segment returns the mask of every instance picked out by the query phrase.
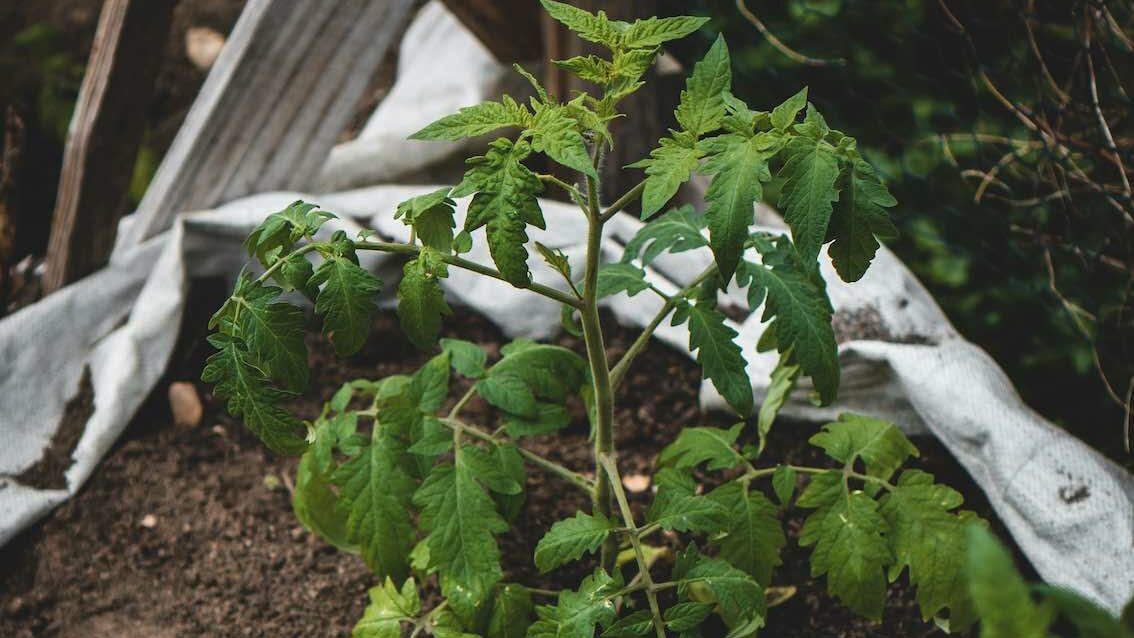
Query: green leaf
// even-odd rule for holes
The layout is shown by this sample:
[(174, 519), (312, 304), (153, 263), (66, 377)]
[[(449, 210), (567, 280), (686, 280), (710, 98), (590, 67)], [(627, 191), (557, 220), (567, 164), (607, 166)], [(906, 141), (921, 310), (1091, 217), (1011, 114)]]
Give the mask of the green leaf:
[(683, 532), (715, 532), (722, 528), (730, 513), (723, 505), (706, 497), (683, 493), (679, 490), (663, 486), (658, 492), (647, 514), (647, 521), (659, 525), (662, 529)]
[(550, 248), (538, 241), (535, 244), (537, 251), (547, 264), (553, 269), (562, 275), (565, 280), (569, 281), (573, 281), (572, 271), (568, 257), (562, 250)]
[(415, 536), (410, 516), (411, 497), (417, 484), (404, 466), (406, 457), (404, 448), (396, 436), (381, 427), (376, 429), (373, 440), (358, 456), (347, 461), (333, 472), (330, 480), (340, 487), (339, 510), (347, 517), (346, 528), (348, 541), (360, 547), (362, 556), (368, 567), (380, 578), (389, 576), (400, 582), (408, 573), (407, 558), (415, 543)]
[(459, 590), (471, 601), (485, 601), (503, 575), (500, 563), (500, 552), (494, 536), (508, 530), (509, 526), (496, 510), (494, 502), (477, 481), (482, 481), (490, 487), (512, 487), (513, 483), (501, 470), (486, 478), (479, 476), (489, 464), (486, 453), (474, 446), (464, 446), (456, 449), (453, 462), (436, 465), (412, 498), (421, 511), (419, 525), (429, 533), (425, 540), (429, 551), (429, 569), (436, 569), (443, 575), (443, 590)]
[(522, 141), (514, 144), (506, 139), (498, 139), (491, 144), (485, 155), (469, 159), (470, 169), (466, 172), (463, 180), (451, 193), (455, 197), (476, 193), (470, 203), (464, 227), (467, 233), (486, 225), (490, 253), (503, 278), (516, 285), (527, 285), (530, 281), (525, 244), (529, 240), (525, 230), (528, 223), (542, 229), (546, 225), (536, 196), (543, 190), (543, 185), (533, 172), (521, 163), (531, 153), (531, 145)]
[(455, 202), (448, 196), (450, 189), (446, 187), (399, 203), (395, 215), (395, 219), (402, 219), (405, 224), (413, 226), (417, 237), (424, 244), (444, 254), (452, 253), (455, 206)]
[(646, 220), (662, 209), (677, 192), (681, 185), (689, 180), (693, 172), (698, 168), (700, 159), (705, 154), (693, 144), (685, 144), (673, 138), (666, 137), (659, 140), (659, 147), (652, 150), (649, 157), (629, 166), (636, 168), (644, 168), (646, 176), (644, 189), (641, 202), (641, 219)]
[(759, 449), (762, 453), (765, 446), (767, 437), (771, 430), (776, 417), (794, 388), (798, 379), (801, 369), (799, 365), (787, 363), (791, 359), (790, 354), (781, 357), (772, 373), (771, 378), (764, 400), (761, 404), (758, 414), (758, 433), (760, 441)]
[(772, 126), (779, 130), (785, 130), (794, 123), (797, 116), (807, 106), (807, 97), (808, 89), (805, 87), (798, 92), (773, 109), (770, 116)]
[(337, 497), (330, 487), (330, 480), (317, 469), (313, 451), (309, 450), (301, 457), (296, 473), (295, 488), (292, 500), (292, 507), (297, 519), (308, 529), (338, 549), (353, 553), (359, 553), (359, 547), (348, 540), (346, 529), (346, 519), (336, 507)]
[(413, 344), (420, 349), (429, 350), (435, 346), (442, 323), (442, 318), (451, 314), (451, 310), (447, 304), (439, 280), (448, 276), (446, 264), (431, 258), (426, 248), (419, 257), (406, 263), (403, 269), (403, 277), (399, 285), (397, 294), (398, 302), (397, 311), (402, 329)]
[(319, 210), (317, 205), (300, 201), (292, 203), (283, 210), (270, 215), (255, 229), (247, 237), (244, 244), (250, 256), (256, 256), (259, 261), (266, 266), (270, 266), (275, 260), (290, 250), (293, 245), (303, 237), (312, 238), (325, 221), (336, 217), (331, 213)]
[(967, 527), (967, 571), (969, 579), (969, 592), (980, 620), (981, 638), (1048, 638), (1048, 630), (1054, 615), (1052, 607), (1046, 604), (1038, 605), (1033, 602), (1027, 585), (1017, 570), (1009, 553), (984, 526), (973, 524)]
[(622, 35), (621, 45), (627, 48), (652, 48), (657, 47), (669, 41), (683, 38), (691, 34), (707, 23), (710, 19), (703, 17), (681, 16), (663, 18), (651, 17), (647, 19), (635, 21)]
[(823, 425), (823, 431), (811, 437), (808, 442), (826, 451), (827, 455), (839, 462), (851, 464), (860, 459), (865, 465), (867, 474), (887, 481), (908, 458), (918, 456), (919, 452), (893, 423), (849, 413), (840, 414), (839, 421)]
[(377, 310), (375, 298), (381, 290), (382, 282), (361, 267), (347, 255), (331, 255), (315, 271), (310, 281), (311, 286), (322, 286), (316, 299), (315, 312), (323, 317), (323, 332), (333, 343), (338, 354), (344, 356), (352, 354), (361, 349), (368, 334), (373, 317)]
[(705, 194), (708, 207), (705, 214), (708, 222), (711, 247), (722, 278), (726, 282), (731, 279), (740, 261), (754, 216), (754, 206), (763, 196), (763, 183), (771, 179), (767, 160), (774, 154), (775, 138), (772, 133), (762, 133), (751, 137), (735, 133), (727, 133), (701, 141), (701, 146), (709, 155), (701, 169), (702, 173), (714, 176)]
[(402, 638), (401, 622), (414, 622), (421, 610), (421, 606), (416, 584), (413, 578), (407, 579), (399, 591), (389, 576), (382, 585), (373, 587), (369, 591), (370, 601), (362, 617), (352, 630), (352, 638)]
[(602, 266), (598, 273), (596, 295), (599, 300), (624, 292), (631, 297), (649, 288), (649, 284), (645, 281), (645, 272), (641, 269), (628, 263), (616, 263)]
[(314, 273), (313, 265), (307, 258), (306, 254), (301, 254), (297, 252), (293, 252), (282, 258), (283, 263), (273, 277), (281, 286), (284, 291), (296, 290), (308, 297), (314, 297), (317, 293), (309, 282)]
[(895, 561), (885, 536), (889, 530), (886, 521), (879, 513), (877, 503), (863, 492), (845, 492), (842, 483), (842, 472), (834, 472), (813, 476), (812, 483), (797, 502), (802, 507), (820, 507), (804, 522), (799, 541), (801, 546), (815, 546), (811, 556), (811, 573), (814, 578), (826, 574), (829, 592), (854, 611), (874, 620), (881, 619), (887, 589), (886, 568)]
[(752, 388), (746, 372), (747, 364), (740, 348), (734, 340), (738, 333), (726, 324), (724, 315), (717, 311), (698, 304), (690, 307), (689, 318), (689, 349), (696, 352), (697, 362), (702, 368), (704, 374), (730, 405), (742, 416), (750, 415), (753, 407)]
[(267, 286), (243, 278), (232, 297), (239, 319), (239, 333), (250, 351), (254, 352), (264, 372), (272, 379), (292, 391), (301, 391), (307, 386), (309, 374), (305, 341), (305, 318), (302, 309), (288, 303), (275, 301), (283, 291), (275, 286)]
[(626, 245), (622, 260), (625, 264), (638, 258), (643, 265), (648, 265), (661, 254), (667, 251), (677, 253), (699, 248), (709, 245), (701, 231), (706, 227), (706, 219), (696, 213), (692, 206), (686, 205), (670, 211), (644, 225)]
[(726, 430), (708, 427), (698, 427), (682, 429), (675, 441), (663, 449), (657, 461), (660, 466), (671, 465), (680, 469), (691, 468), (707, 462), (706, 469), (711, 471), (729, 469), (740, 463), (743, 457), (733, 447), (745, 424), (741, 422)]
[(908, 566), (910, 583), (917, 587), (917, 598), (923, 619), (930, 619), (948, 606), (950, 631), (961, 631), (973, 623), (975, 616), (964, 571), (964, 562), (957, 559), (966, 552), (966, 520), (950, 511), (960, 506), (964, 500), (959, 493), (943, 485), (934, 484), (932, 475), (914, 470), (903, 472), (895, 490), (886, 494), (881, 501), (881, 513), (890, 528), (890, 541), (897, 561), (891, 570), (891, 581)]
[(214, 334), (207, 339), (218, 351), (209, 357), (201, 377), (203, 381), (215, 384), (214, 392), (227, 400), (227, 411), (235, 417), (242, 417), (246, 425), (272, 450), (280, 454), (300, 454), (307, 448), (306, 427), (297, 417), (275, 405), (293, 397), (293, 393), (271, 386), (269, 379), (262, 374), (264, 367), (255, 355), (247, 350), (243, 343), (230, 335)]
[(558, 67), (574, 74), (582, 80), (598, 84), (604, 84), (608, 82), (613, 72), (613, 66), (611, 62), (593, 55), (577, 56), (564, 60), (554, 60), (553, 63)]
[(897, 237), (897, 231), (885, 209), (894, 206), (896, 202), (869, 164), (861, 159), (856, 158), (843, 169), (838, 185), (842, 194), (834, 208), (830, 223), (829, 234), (835, 239), (828, 251), (836, 270), (844, 281), (855, 282), (863, 276), (879, 247), (879, 239), (888, 240)]
[(486, 376), (477, 383), (477, 392), (491, 404), (508, 414), (534, 420), (542, 418), (540, 402), (563, 404), (569, 394), (578, 392), (585, 380), (586, 362), (572, 351), (562, 347), (546, 345), (532, 345), (520, 349), (507, 351), (504, 358), (491, 368)]
[(725, 560), (700, 556), (694, 545), (679, 557), (675, 572), (679, 585), (678, 592), (694, 601), (716, 604), (715, 611), (730, 628), (748, 625), (762, 626), (767, 608), (763, 587), (745, 572), (731, 565)]
[(483, 377), (486, 372), (485, 366), (487, 359), (487, 353), (477, 345), (471, 342), (463, 340), (446, 338), (439, 341), (443, 351), (449, 354), (451, 364), (454, 370), (465, 377), (477, 379)]
[(675, 113), (678, 122), (684, 130), (698, 137), (718, 129), (725, 114), (725, 94), (731, 90), (731, 69), (728, 49), (723, 36), (719, 36), (702, 60), (696, 63), (686, 83), (686, 88), (681, 92), (680, 101)]
[(498, 586), (486, 632), (486, 638), (524, 638), (528, 628), (532, 621), (534, 607), (529, 590), (522, 586), (513, 584)]
[(795, 244), (804, 258), (811, 261), (817, 257), (826, 238), (834, 202), (838, 201), (840, 195), (835, 185), (839, 175), (839, 167), (834, 147), (824, 141), (804, 136), (795, 136), (788, 141), (783, 151), (785, 161), (777, 176), (785, 181), (780, 191), (779, 206), (784, 212), (784, 219), (791, 228)]
[(544, 153), (554, 161), (562, 165), (592, 177), (598, 177), (582, 136), (577, 129), (577, 123), (565, 107), (558, 105), (537, 104), (535, 115), (528, 130), (531, 135), (531, 146), (533, 150)]
[(792, 353), (793, 362), (800, 365), (802, 372), (810, 376), (823, 404), (829, 404), (837, 395), (840, 373), (836, 341), (831, 321), (833, 312), (822, 280), (817, 274), (805, 268), (798, 254), (785, 238), (781, 238), (773, 249), (765, 247), (761, 251), (764, 256), (764, 266), (744, 261), (737, 280), (740, 285), (748, 285), (748, 299), (750, 308), (755, 310), (762, 302), (765, 306), (762, 321), (775, 320), (765, 331), (774, 331), (776, 346), (781, 354)]
[(1046, 602), (1052, 604), (1076, 629), (1079, 638), (1134, 638), (1134, 629), (1094, 602), (1070, 590), (1046, 585), (1040, 585), (1032, 589), (1038, 590)]
[(797, 478), (797, 472), (793, 467), (786, 465), (779, 465), (774, 472), (772, 481), (774, 491), (781, 504), (785, 505), (789, 505), (795, 490)]
[(770, 584), (772, 569), (782, 562), (779, 557), (779, 549), (785, 545), (786, 541), (781, 524), (777, 516), (777, 507), (759, 491), (752, 491), (746, 483), (731, 481), (709, 492), (708, 498), (722, 505), (729, 514), (728, 523), (721, 528), (725, 535), (716, 541), (720, 548), (719, 556), (734, 566), (743, 570), (761, 584)]
[(713, 604), (694, 602), (681, 602), (666, 610), (664, 620), (667, 628), (676, 632), (683, 632), (691, 630), (699, 626), (712, 612), (714, 608)]
[(588, 41), (606, 45), (612, 49), (619, 44), (619, 34), (613, 23), (608, 19), (603, 11), (599, 11), (597, 15), (565, 3), (552, 0), (541, 0), (541, 4), (551, 17), (562, 24), (581, 38)]
[(602, 638), (635, 638), (648, 635), (654, 631), (652, 613), (648, 610), (639, 610), (623, 617), (614, 622), (601, 634)]
[(539, 619), (528, 629), (527, 638), (594, 638), (596, 626), (609, 624), (615, 618), (615, 605), (610, 599), (621, 586), (621, 582), (613, 578), (601, 569), (596, 569), (593, 574), (584, 579), (577, 591), (561, 591), (556, 606), (539, 606), (536, 611)]
[(442, 118), (411, 135), (409, 139), (422, 140), (457, 140), (486, 134), (500, 128), (511, 127), (524, 128), (532, 118), (525, 105), (517, 104), (511, 97), (505, 96), (501, 102), (487, 101), (477, 105), (461, 108), (457, 113)]
[(573, 517), (556, 522), (539, 542), (535, 550), (534, 559), (537, 567), (543, 574), (563, 564), (579, 559), (586, 553), (595, 553), (616, 526), (608, 519), (600, 514), (591, 516), (580, 511)]
[(441, 406), (448, 394), (450, 377), (449, 370), (450, 364), (448, 352), (443, 351), (440, 355), (433, 357), (411, 377), (410, 390), (417, 403), (416, 408), (424, 413), (435, 413)]

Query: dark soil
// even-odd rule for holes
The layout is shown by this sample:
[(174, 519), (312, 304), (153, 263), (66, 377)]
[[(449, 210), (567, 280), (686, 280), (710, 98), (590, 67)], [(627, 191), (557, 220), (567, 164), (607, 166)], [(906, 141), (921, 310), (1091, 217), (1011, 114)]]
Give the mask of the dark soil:
[[(0, 637), (21, 637), (311, 636), (346, 636), (364, 608), (371, 577), (358, 557), (336, 551), (299, 526), (291, 513), (289, 490), (296, 460), (272, 455), (200, 385), (206, 416), (198, 427), (173, 426), (164, 385), (158, 388), (79, 495), (0, 550)], [(659, 450), (685, 425), (726, 423), (698, 411), (699, 370), (683, 355), (655, 342), (638, 360), (620, 393), (617, 440), (624, 474), (648, 473)], [(922, 637), (942, 632), (921, 620), (904, 577), (892, 587), (883, 623), (860, 620), (825, 594), (825, 583), (808, 576), (807, 552), (795, 543), (803, 516), (790, 509), (784, 516), (790, 539), (772, 585), (795, 588), (794, 596), (771, 610), (763, 638), (807, 638)], [(550, 524), (587, 505), (584, 496), (559, 480), (530, 468), (522, 524), (500, 538), (509, 579), (545, 587), (573, 587), (591, 567), (581, 563), (540, 578), (526, 558)], [(347, 360), (337, 359), (322, 337), (311, 334), (312, 392), (293, 408), (310, 417), (344, 380), (363, 376), (375, 378), (412, 369), (426, 359), (401, 336), (395, 316), (381, 315), (365, 351)], [(978, 489), (941, 446), (931, 441), (918, 441), (923, 457), (915, 464), (967, 494), (970, 508), (991, 519), (991, 510)], [(588, 437), (580, 409), (573, 425), (559, 436), (526, 440), (525, 445), (579, 471), (590, 473)], [(805, 443), (817, 426), (782, 422), (773, 433), (768, 461), (822, 464), (821, 454)], [(194, 380), (207, 353), (196, 316), (189, 319), (168, 380)], [(492, 351), (502, 343), (501, 333), (482, 317), (461, 312), (448, 323), (448, 334), (475, 341)], [(611, 325), (610, 357), (621, 355), (634, 334)], [(471, 420), (492, 423), (489, 411), (477, 399), (463, 413)], [(202, 295), (196, 286), (191, 308), (211, 308), (217, 292)], [(647, 493), (630, 494), (635, 508), (645, 508)], [(578, 349), (577, 340), (562, 336), (557, 343)]]

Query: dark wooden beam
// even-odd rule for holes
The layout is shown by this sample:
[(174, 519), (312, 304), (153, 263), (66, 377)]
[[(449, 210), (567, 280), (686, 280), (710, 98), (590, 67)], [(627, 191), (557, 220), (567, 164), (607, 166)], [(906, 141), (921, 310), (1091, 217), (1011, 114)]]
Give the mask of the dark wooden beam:
[(541, 9), (537, 0), (443, 0), (444, 4), (485, 46), (500, 62), (507, 64), (537, 59), (542, 52), (540, 21)]
[(138, 148), (145, 128), (145, 116), (164, 45), (167, 41), (175, 0), (106, 0), (103, 6), (66, 146), (48, 248), (43, 284), (45, 293), (50, 293), (94, 271), (105, 263), (113, 246), (118, 219), (127, 195)]

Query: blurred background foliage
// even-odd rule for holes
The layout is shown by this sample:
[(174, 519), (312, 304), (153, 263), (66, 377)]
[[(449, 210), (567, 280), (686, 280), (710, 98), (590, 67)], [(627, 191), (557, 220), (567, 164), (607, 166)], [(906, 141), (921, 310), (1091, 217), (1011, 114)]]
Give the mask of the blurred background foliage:
[(1134, 212), (1129, 183), (1134, 177), (1134, 131), (1129, 90), (1134, 90), (1134, 6), (1132, 2), (1003, 0), (791, 0), (785, 1), (663, 0), (664, 12), (694, 12), (714, 17), (701, 42), (686, 41), (677, 55), (682, 60), (696, 59), (715, 30), (726, 34), (735, 65), (734, 92), (754, 105), (774, 105), (804, 85), (832, 125), (857, 137), (871, 162), (884, 174), (900, 204), (894, 215), (903, 235), (890, 245), (929, 288), (961, 333), (988, 350), (1006, 370), (1030, 405), (1131, 466), (1126, 432), (1134, 372)]

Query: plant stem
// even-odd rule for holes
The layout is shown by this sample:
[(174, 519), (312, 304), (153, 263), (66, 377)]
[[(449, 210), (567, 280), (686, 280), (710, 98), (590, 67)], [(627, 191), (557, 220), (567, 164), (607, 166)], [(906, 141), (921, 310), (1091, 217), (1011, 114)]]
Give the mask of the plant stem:
[(676, 307), (680, 300), (692, 292), (702, 283), (716, 272), (716, 266), (712, 265), (702, 272), (689, 284), (676, 294), (668, 298), (660, 310), (634, 341), (623, 356), (612, 369), (610, 374), (612, 388), (616, 389), (624, 379), (632, 362), (641, 353), (660, 324)]
[(541, 181), (555, 185), (563, 189), (570, 195), (572, 200), (582, 208), (586, 213), (586, 208), (585, 199), (581, 192), (574, 186), (565, 182), (554, 175), (548, 174), (539, 174), (538, 177)]
[[(440, 259), (447, 264), (509, 283), (517, 288), (526, 289), (563, 304), (576, 308), (581, 308), (581, 302), (574, 297), (560, 290), (535, 282), (519, 285), (509, 281), (499, 272), (486, 266), (453, 255), (439, 255)], [(356, 248), (364, 250), (370, 250), (395, 254), (417, 255), (422, 250), (417, 246), (394, 242), (359, 241), (355, 243)]]
[(646, 184), (645, 180), (643, 180), (620, 197), (603, 212), (601, 214), (599, 218), (604, 223), (610, 219), (639, 197), (643, 192)]
[[(820, 474), (832, 471), (839, 471), (847, 478), (852, 478), (866, 482), (877, 484), (888, 491), (893, 491), (897, 489), (895, 485), (884, 479), (857, 472), (848, 468), (822, 468), (787, 464), (785, 465), (800, 474)], [(740, 477), (740, 480), (749, 481), (767, 476), (773, 475), (779, 466), (762, 468), (752, 468), (747, 473)]]
[(621, 482), (617, 468), (613, 458), (610, 454), (604, 454), (600, 458), (603, 473), (609, 477), (625, 524), (629, 529), (626, 533), (633, 547), (647, 598), (651, 611), (653, 623), (658, 638), (666, 638), (662, 616), (656, 595), (655, 585), (649, 572), (649, 566), (646, 560), (638, 534), (635, 528), (636, 524)]
[[(526, 449), (516, 445), (517, 450), (528, 462), (573, 484), (588, 493), (592, 493), (594, 489), (594, 483), (582, 475)], [(460, 432), (493, 444), (502, 444), (501, 440), (491, 434), (465, 423), (454, 417), (441, 418), (442, 423), (456, 432)]]
[[(598, 312), (597, 283), (600, 260), (603, 223), (598, 211), (598, 186), (596, 180), (588, 176), (586, 180), (588, 192), (588, 232), (582, 306), (579, 311), (593, 384), (593, 430), (596, 476), (592, 498), (592, 509), (594, 514), (610, 518), (612, 513), (611, 488), (608, 476), (598, 466), (603, 455), (613, 453), (613, 392), (610, 379), (610, 369), (606, 358), (604, 341)], [(616, 539), (608, 538), (601, 549), (601, 566), (608, 571), (614, 568), (618, 551)], [(598, 165), (601, 157), (601, 149), (596, 147), (593, 164)]]

